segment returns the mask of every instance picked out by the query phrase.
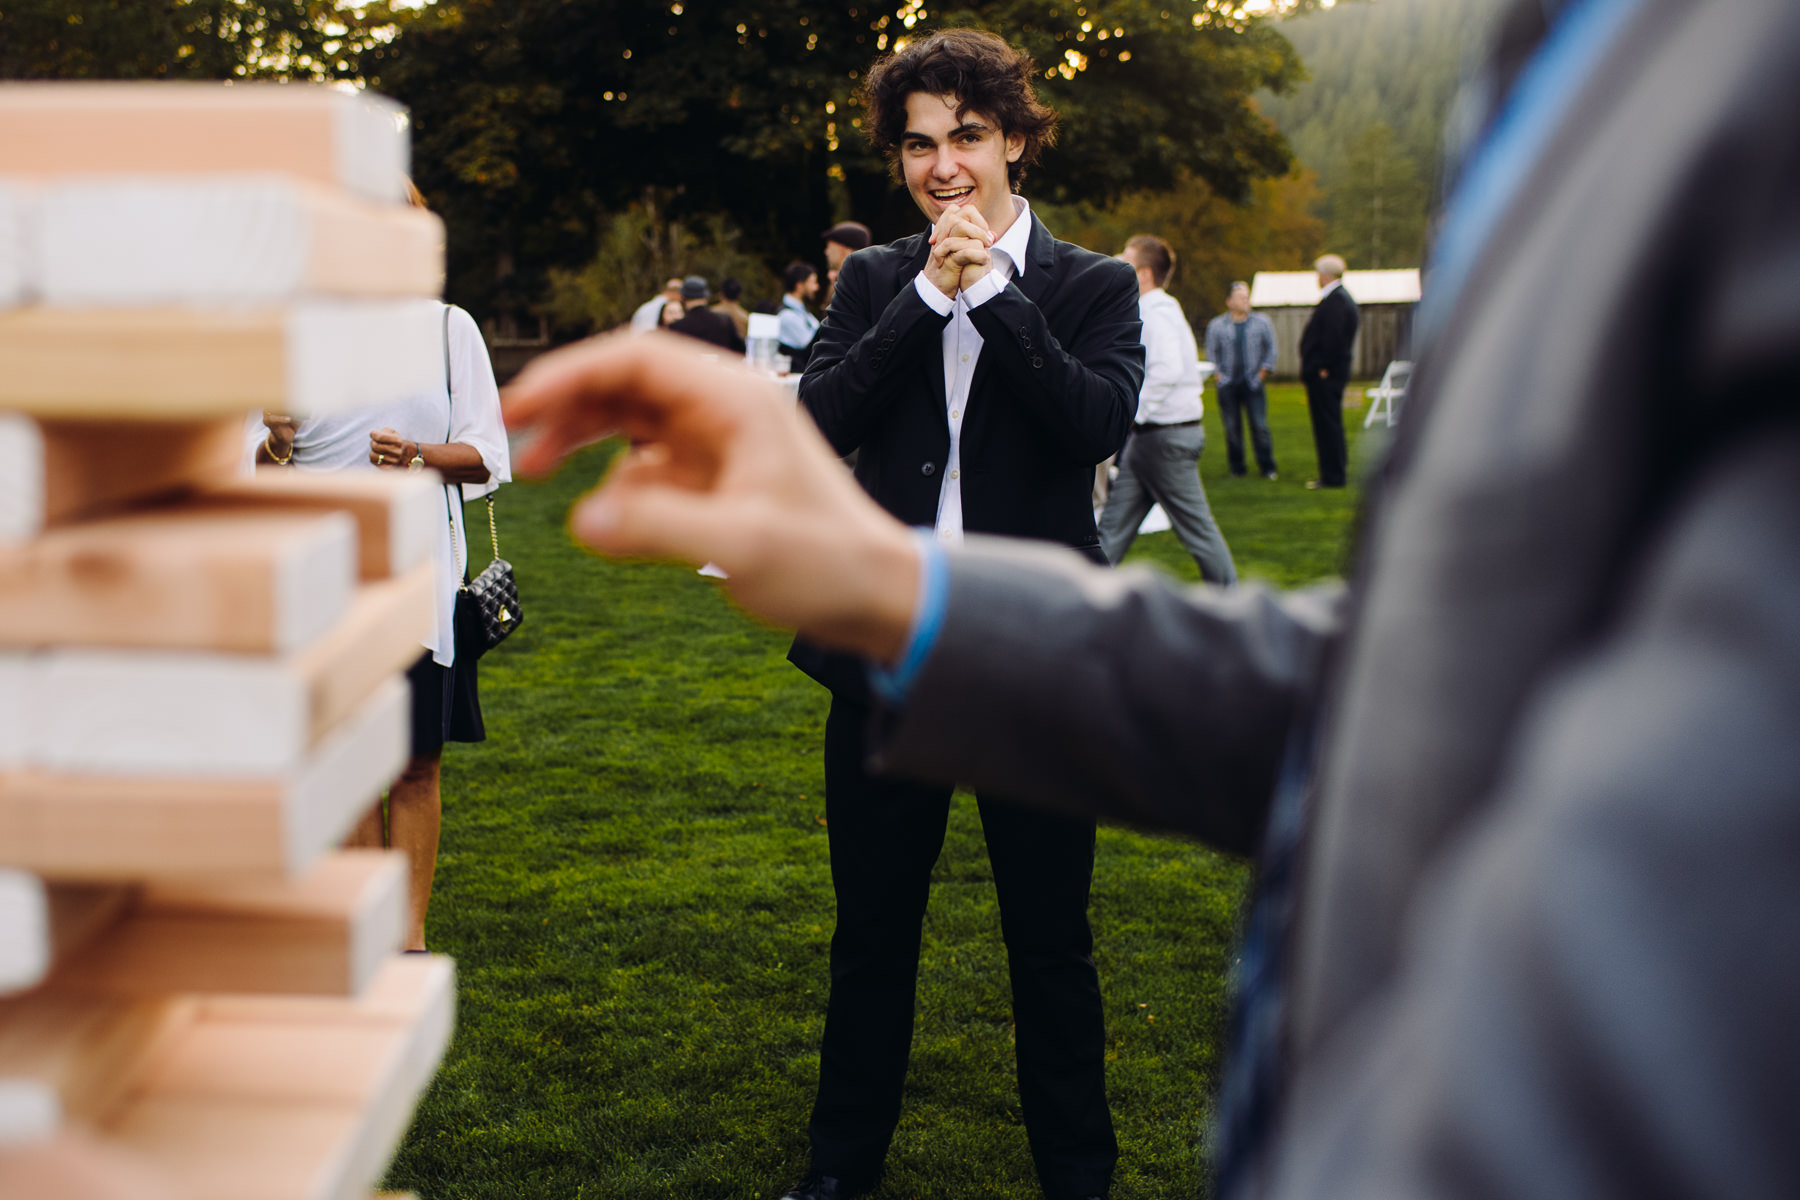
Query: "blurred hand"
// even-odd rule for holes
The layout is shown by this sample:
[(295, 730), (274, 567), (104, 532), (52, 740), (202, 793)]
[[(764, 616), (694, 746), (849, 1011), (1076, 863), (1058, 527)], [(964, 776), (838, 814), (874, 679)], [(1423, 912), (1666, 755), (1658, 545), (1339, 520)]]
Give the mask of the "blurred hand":
[(577, 540), (605, 554), (716, 563), (730, 575), (725, 585), (743, 607), (763, 619), (800, 630), (822, 643), (886, 661), (897, 655), (912, 624), (920, 566), (914, 536), (866, 496), (786, 392), (737, 364), (705, 355), (679, 338), (650, 335), (595, 338), (536, 359), (506, 391), (503, 407), (508, 427), (529, 437), (514, 459), (524, 474), (544, 476), (576, 448), (616, 434), (632, 440), (604, 481), (573, 508), (569, 527)]
[(292, 446), (297, 430), (297, 421), (294, 417), (265, 410), (263, 414), (263, 422), (268, 431), (270, 444), (279, 451), (284, 453)]

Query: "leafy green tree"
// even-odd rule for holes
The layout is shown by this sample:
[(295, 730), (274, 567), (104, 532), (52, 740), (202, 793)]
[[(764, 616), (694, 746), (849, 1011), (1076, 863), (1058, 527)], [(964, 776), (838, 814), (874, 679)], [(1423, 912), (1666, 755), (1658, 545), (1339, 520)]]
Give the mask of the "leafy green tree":
[(1426, 192), (1417, 165), (1399, 146), (1393, 130), (1383, 122), (1369, 125), (1350, 147), (1331, 200), (1330, 242), (1334, 249), (1362, 268), (1417, 266), (1423, 258), (1426, 217)]
[(548, 273), (549, 290), (542, 309), (560, 330), (582, 334), (611, 328), (627, 321), (637, 305), (660, 290), (667, 278), (695, 274), (705, 277), (716, 291), (723, 278), (737, 278), (744, 286), (745, 303), (774, 298), (779, 290), (777, 278), (761, 260), (741, 247), (741, 233), (729, 219), (714, 213), (694, 226), (667, 218), (664, 200), (653, 192), (605, 222), (594, 257), (577, 271), (552, 266)]
[(0, 79), (347, 79), (355, 77), (361, 52), (376, 39), (393, 34), (393, 17), (386, 2), (347, 9), (330, 0), (5, 0), (0, 9)]
[(747, 245), (770, 264), (821, 252), (817, 231), (846, 216), (864, 220), (882, 240), (914, 230), (919, 219), (863, 136), (858, 96), (863, 73), (877, 55), (940, 24), (978, 25), (996, 30), (1030, 51), (1042, 72), (1042, 93), (1064, 116), (1062, 139), (1031, 176), (1030, 193), (1045, 200), (1102, 202), (1130, 191), (1170, 187), (1183, 171), (1229, 199), (1245, 199), (1254, 180), (1284, 174), (1290, 162), (1287, 145), (1247, 99), (1256, 89), (1286, 90), (1303, 78), (1300, 62), (1275, 25), (1211, 0), (1002, 0), (938, 10), (919, 0), (441, 0), (362, 57), (370, 81), (412, 107), (418, 182), (451, 227), (451, 293), (471, 305), (525, 311), (544, 293), (550, 268), (574, 269), (593, 258), (601, 230), (651, 186), (670, 194), (675, 215), (730, 214)]
[(1237, 205), (1199, 179), (1184, 175), (1171, 190), (1134, 192), (1101, 209), (1091, 205), (1044, 206), (1047, 221), (1065, 238), (1105, 253), (1118, 253), (1135, 234), (1152, 234), (1168, 240), (1177, 255), (1177, 269), (1168, 287), (1198, 331), (1222, 309), (1230, 282), (1251, 279), (1258, 270), (1303, 269), (1322, 251), (1325, 225), (1314, 213), (1321, 197), (1313, 173), (1297, 170), (1286, 177), (1254, 181), (1248, 201)]

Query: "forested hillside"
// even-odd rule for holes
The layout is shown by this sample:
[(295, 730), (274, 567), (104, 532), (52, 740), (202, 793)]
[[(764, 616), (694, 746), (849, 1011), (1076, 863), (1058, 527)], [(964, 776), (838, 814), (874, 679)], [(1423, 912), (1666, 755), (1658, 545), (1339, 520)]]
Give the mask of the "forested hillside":
[(1502, 0), (1346, 0), (1329, 9), (1289, 18), (1279, 25), (1306, 65), (1312, 80), (1285, 96), (1260, 95), (1261, 108), (1285, 132), (1301, 165), (1317, 173), (1327, 242), (1357, 267), (1416, 266), (1422, 257), (1427, 212), (1438, 188), (1444, 132), (1466, 58), (1479, 48)]

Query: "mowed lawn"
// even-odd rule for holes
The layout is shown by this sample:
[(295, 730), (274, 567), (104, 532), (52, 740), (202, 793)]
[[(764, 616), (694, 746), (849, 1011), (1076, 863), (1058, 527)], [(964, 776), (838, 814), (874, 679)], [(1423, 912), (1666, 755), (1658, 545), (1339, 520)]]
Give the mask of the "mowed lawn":
[[(612, 450), (596, 446), (547, 483), (515, 485), (500, 493), (501, 548), (518, 570), (528, 621), (482, 668), (489, 741), (445, 755), (445, 826), (429, 930), (433, 950), (455, 956), (461, 985), (457, 1035), (387, 1180), (428, 1200), (593, 1197), (774, 1197), (804, 1169), (833, 920), (819, 751), (828, 695), (784, 662), (788, 638), (736, 612), (716, 585), (682, 566), (608, 563), (574, 548), (564, 528), (568, 505), (600, 476)], [(1244, 863), (1187, 841), (1102, 828), (1091, 908), (1108, 1023), (1108, 1085), (1122, 1153), (1113, 1194), (1121, 1200), (1198, 1194), (1205, 1114), (1219, 1063), (1229, 953), (1249, 874)], [(1030, 1198), (1038, 1195), (1016, 1098), (1006, 965), (991, 877), (972, 800), (959, 796), (935, 876), (921, 964), (915, 1041), (903, 1116), (878, 1196)], [(1222, 431), (1209, 390), (1203, 478), (1242, 575), (1288, 587), (1342, 572), (1355, 494), (1305, 491), (1315, 468), (1302, 393), (1292, 386), (1271, 389), (1279, 481), (1226, 478)], [(1194, 565), (1168, 532), (1141, 537), (1132, 556), (1196, 581)], [(1363, 410), (1344, 413), (1355, 438)]]

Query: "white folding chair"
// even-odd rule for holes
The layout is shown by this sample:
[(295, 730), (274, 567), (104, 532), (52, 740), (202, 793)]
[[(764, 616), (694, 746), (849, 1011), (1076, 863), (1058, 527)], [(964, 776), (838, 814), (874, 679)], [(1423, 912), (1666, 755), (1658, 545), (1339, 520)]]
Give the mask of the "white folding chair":
[(1365, 417), (1364, 428), (1369, 428), (1380, 416), (1391, 429), (1397, 417), (1396, 402), (1404, 398), (1410, 381), (1413, 365), (1410, 361), (1395, 360), (1389, 363), (1378, 386), (1365, 390), (1365, 394), (1372, 402)]

